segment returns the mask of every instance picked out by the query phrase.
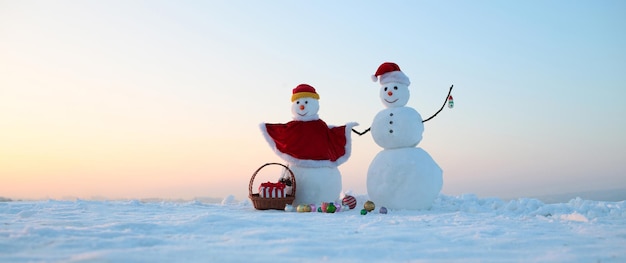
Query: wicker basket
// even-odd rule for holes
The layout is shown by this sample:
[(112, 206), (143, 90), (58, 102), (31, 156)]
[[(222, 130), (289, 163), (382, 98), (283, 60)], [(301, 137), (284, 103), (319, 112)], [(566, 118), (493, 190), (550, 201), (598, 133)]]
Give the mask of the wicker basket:
[[(250, 180), (249, 187), (249, 197), (253, 203), (254, 207), (259, 210), (265, 210), (272, 209), (283, 210), (286, 204), (292, 204), (295, 198), (296, 190), (296, 182), (295, 177), (292, 171), (285, 165), (278, 163), (266, 163), (255, 171)], [(254, 194), (252, 193), (253, 183), (255, 178), (259, 171), (269, 165), (279, 165), (284, 167), (289, 173), (291, 178), (292, 184), (292, 193), (283, 198), (264, 198), (260, 197), (259, 193)]]

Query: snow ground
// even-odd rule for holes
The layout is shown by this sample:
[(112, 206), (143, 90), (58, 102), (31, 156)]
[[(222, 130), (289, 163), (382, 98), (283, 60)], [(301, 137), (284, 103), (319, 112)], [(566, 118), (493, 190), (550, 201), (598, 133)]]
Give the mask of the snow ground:
[(222, 203), (189, 202), (95, 201), (78, 200), (74, 201), (26, 201), (0, 202), (0, 262), (324, 262), (626, 262), (626, 203), (583, 200), (578, 198), (565, 203), (545, 204), (536, 199), (525, 198), (509, 201), (493, 198), (479, 198), (472, 194), (459, 196), (440, 195), (431, 209), (422, 211), (391, 211), (387, 214), (372, 213), (361, 216), (360, 209), (367, 196), (359, 196), (357, 209), (331, 214), (255, 210), (249, 201), (235, 201), (232, 196), (224, 199)]

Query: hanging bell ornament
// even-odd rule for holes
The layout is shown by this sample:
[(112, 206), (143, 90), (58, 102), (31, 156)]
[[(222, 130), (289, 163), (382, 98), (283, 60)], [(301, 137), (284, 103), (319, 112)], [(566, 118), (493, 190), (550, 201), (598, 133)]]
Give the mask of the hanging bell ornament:
[(449, 95), (447, 100), (448, 102), (448, 106), (449, 108), (453, 108), (454, 107), (454, 103), (452, 95)]

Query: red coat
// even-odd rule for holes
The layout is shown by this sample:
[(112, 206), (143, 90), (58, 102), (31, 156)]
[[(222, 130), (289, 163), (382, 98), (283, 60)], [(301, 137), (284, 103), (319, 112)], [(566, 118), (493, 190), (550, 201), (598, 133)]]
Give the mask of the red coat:
[(350, 123), (344, 126), (330, 127), (323, 121), (319, 119), (310, 121), (291, 121), (285, 124), (275, 124), (263, 123), (261, 126), (262, 133), (272, 148), (281, 158), (290, 163), (301, 166), (310, 167), (319, 167), (326, 166), (335, 167), (343, 163), (349, 158), (351, 149), (351, 127), (358, 125), (355, 123)]

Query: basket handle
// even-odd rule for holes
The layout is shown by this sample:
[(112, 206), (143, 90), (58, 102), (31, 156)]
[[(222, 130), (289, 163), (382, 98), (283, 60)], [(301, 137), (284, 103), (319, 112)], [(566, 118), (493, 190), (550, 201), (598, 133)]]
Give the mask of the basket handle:
[(266, 163), (257, 169), (254, 173), (250, 180), (249, 185), (249, 194), (251, 197), (252, 193), (252, 189), (254, 180), (258, 172), (265, 167), (269, 165), (279, 165), (284, 167), (290, 174), (291, 179), (292, 183), (292, 195), (295, 196), (296, 192), (296, 182), (294, 174), (291, 169), (287, 166), (283, 164), (279, 163)]

